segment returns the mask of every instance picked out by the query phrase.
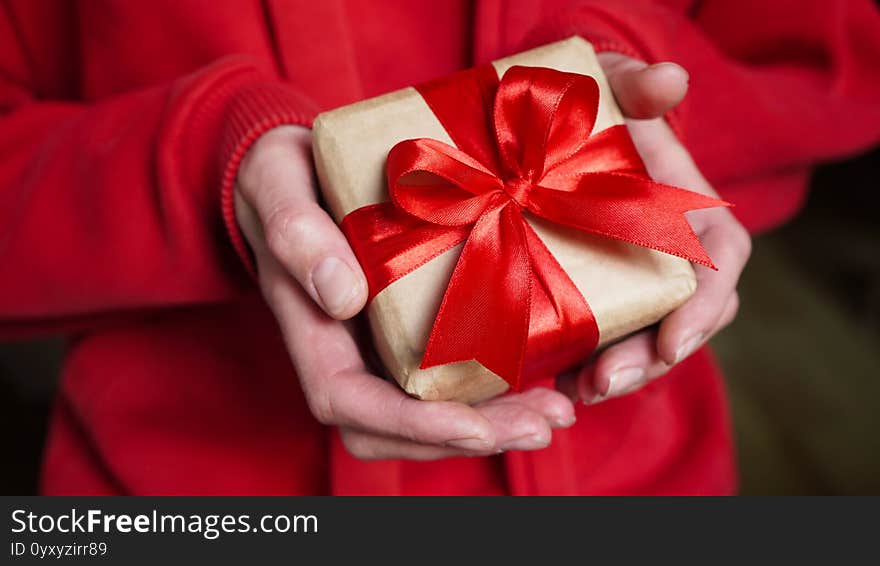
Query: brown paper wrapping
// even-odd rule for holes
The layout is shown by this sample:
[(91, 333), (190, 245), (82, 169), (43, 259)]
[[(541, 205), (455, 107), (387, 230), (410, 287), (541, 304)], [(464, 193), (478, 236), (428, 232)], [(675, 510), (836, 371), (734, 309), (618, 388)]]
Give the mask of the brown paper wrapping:
[[(531, 224), (591, 306), (600, 331), (600, 346), (655, 323), (690, 297), (696, 288), (694, 272), (688, 261), (652, 250), (536, 220)], [(427, 137), (454, 144), (415, 88), (408, 88), (321, 114), (315, 120), (313, 144), (318, 175), (328, 206), (337, 222), (357, 208), (389, 199), (384, 170), (387, 152), (401, 140)], [(368, 314), (377, 349), (389, 372), (410, 395), (427, 400), (454, 400), (471, 404), (497, 395), (509, 388), (506, 382), (473, 360), (421, 370), (419, 365), (442, 298), (461, 250), (461, 244), (385, 288), (369, 305)], [(624, 122), (590, 44), (577, 36), (493, 62), (500, 78), (511, 65), (539, 66), (594, 76), (600, 86), (600, 104), (595, 132)]]

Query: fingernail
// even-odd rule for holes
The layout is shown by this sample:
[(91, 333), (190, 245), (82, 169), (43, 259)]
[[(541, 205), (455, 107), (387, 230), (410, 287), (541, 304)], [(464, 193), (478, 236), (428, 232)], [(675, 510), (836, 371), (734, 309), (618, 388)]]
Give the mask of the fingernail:
[(595, 391), (598, 395), (594, 396), (597, 399), (601, 399), (608, 395), (611, 388), (611, 376), (607, 376), (603, 379), (601, 375), (597, 376), (596, 377), (594, 373), (594, 383)]
[(685, 339), (676, 351), (674, 363), (675, 364), (679, 363), (694, 352), (698, 348), (701, 343), (703, 338), (703, 334), (698, 334), (686, 340)]
[(661, 62), (652, 64), (647, 67), (647, 69), (661, 69), (665, 68), (674, 69), (683, 73), (684, 73), (686, 81), (689, 81), (689, 73), (685, 68), (678, 64), (666, 61), (668, 62)]
[(528, 434), (507, 441), (500, 446), (503, 451), (514, 450), (534, 450), (548, 447), (550, 440), (538, 434)]
[(561, 417), (551, 417), (551, 423), (554, 428), (566, 428), (572, 426), (576, 421), (576, 416), (572, 415)]
[(489, 441), (484, 438), (478, 437), (467, 437), (465, 438), (453, 439), (445, 442), (446, 445), (454, 448), (475, 451), (488, 451), (491, 447)]
[(339, 315), (343, 314), (359, 290), (359, 281), (352, 270), (346, 263), (335, 257), (327, 257), (314, 270), (312, 274), (312, 281), (319, 297), (326, 310), (333, 315)]
[(629, 390), (641, 382), (645, 374), (644, 369), (632, 367), (634, 368), (626, 368), (618, 370), (611, 374), (609, 378), (609, 382), (608, 393), (619, 394)]
[(605, 398), (605, 394), (597, 393), (599, 394), (592, 395), (588, 397), (585, 397), (580, 400), (583, 405), (588, 406), (598, 402)]

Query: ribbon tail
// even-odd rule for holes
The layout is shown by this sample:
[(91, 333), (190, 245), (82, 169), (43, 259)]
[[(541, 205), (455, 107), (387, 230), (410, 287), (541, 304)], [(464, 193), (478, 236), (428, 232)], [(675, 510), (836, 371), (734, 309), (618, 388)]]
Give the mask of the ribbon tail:
[(369, 301), (384, 288), (467, 239), (469, 227), (444, 226), (427, 223), (402, 211), (389, 202), (362, 207), (345, 216), (340, 226), (365, 273), (369, 289)]
[(454, 76), (428, 82), (415, 87), (454, 142), (455, 146), (474, 158), (484, 166), (493, 171), (498, 171), (498, 161), (493, 134), (492, 121), (492, 109), (499, 83), (498, 75), (493, 65), (485, 64), (458, 73)]
[(530, 211), (548, 220), (606, 237), (613, 238), (681, 257), (695, 263), (716, 269), (683, 213), (688, 211), (719, 206), (730, 206), (726, 202), (698, 193), (659, 183), (639, 176), (620, 173), (589, 173), (580, 178), (575, 189), (568, 191), (540, 187), (530, 195)]
[(503, 204), (491, 208), (477, 221), (463, 249), (443, 299), (429, 339), (421, 367), (425, 368), (473, 359), (508, 382), (513, 390), (521, 389), (523, 361), (528, 338), (532, 273), (524, 229), (525, 222), (516, 206)]
[(528, 382), (548, 376), (554, 376), (587, 358), (595, 349), (599, 339), (599, 329), (592, 311), (586, 300), (565, 271), (531, 226), (526, 223), (525, 228), (533, 276), (529, 337), (524, 364), (524, 380)]

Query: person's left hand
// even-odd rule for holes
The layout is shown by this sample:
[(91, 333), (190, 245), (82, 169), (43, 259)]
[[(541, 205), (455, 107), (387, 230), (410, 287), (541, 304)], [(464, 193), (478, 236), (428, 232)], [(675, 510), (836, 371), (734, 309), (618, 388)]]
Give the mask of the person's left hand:
[[(717, 332), (734, 320), (739, 302), (736, 289), (739, 277), (751, 252), (751, 241), (747, 232), (726, 207), (688, 212), (688, 219), (718, 270), (696, 265), (697, 291), (686, 303), (665, 317), (657, 327), (644, 330), (605, 350), (578, 372), (558, 379), (559, 389), (587, 403), (593, 403), (630, 393), (662, 375), (695, 351)], [(717, 197), (716, 193), (697, 168), (690, 155), (661, 117), (683, 99), (687, 90), (688, 76), (683, 68), (673, 63), (647, 64), (617, 53), (601, 53), (599, 58), (619, 105), (627, 118), (627, 126), (651, 176), (657, 181)]]

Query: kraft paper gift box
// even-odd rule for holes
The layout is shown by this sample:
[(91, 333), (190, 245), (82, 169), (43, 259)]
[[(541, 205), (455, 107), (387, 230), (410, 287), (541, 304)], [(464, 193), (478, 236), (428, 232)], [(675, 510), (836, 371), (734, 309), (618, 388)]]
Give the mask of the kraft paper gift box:
[[(591, 307), (599, 332), (599, 347), (653, 324), (687, 300), (696, 289), (695, 274), (689, 261), (654, 250), (533, 219), (528, 221)], [(361, 207), (390, 200), (385, 167), (389, 150), (404, 139), (428, 138), (454, 145), (448, 133), (415, 87), (408, 88), (323, 113), (315, 120), (313, 143), (317, 173), (327, 205), (337, 222)], [(459, 244), (387, 286), (368, 303), (367, 311), (376, 347), (388, 371), (411, 396), (427, 400), (453, 400), (471, 404), (501, 394), (510, 388), (505, 380), (473, 360), (419, 369), (441, 301), (463, 247)], [(543, 67), (594, 77), (600, 90), (599, 106), (593, 134), (624, 121), (590, 44), (577, 36), (492, 62), (500, 78), (512, 66)]]

